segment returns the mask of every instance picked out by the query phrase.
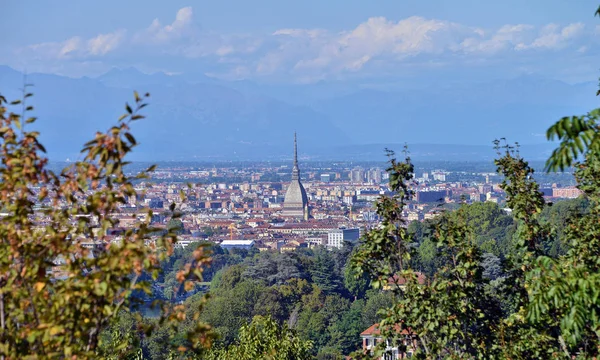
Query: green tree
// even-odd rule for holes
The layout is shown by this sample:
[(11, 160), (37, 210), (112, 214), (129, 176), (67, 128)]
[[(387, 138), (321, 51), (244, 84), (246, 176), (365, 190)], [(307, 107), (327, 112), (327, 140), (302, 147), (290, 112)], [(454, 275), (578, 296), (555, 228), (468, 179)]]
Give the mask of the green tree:
[(182, 234), (184, 231), (184, 227), (183, 223), (179, 218), (175, 217), (172, 217), (167, 224), (167, 230), (170, 232), (178, 234)]
[[(257, 282), (249, 280), (237, 282), (234, 287), (228, 290), (220, 289), (211, 296), (206, 303), (200, 316), (203, 321), (211, 325), (220, 337), (219, 341), (230, 345), (235, 339), (241, 326), (250, 321), (255, 314), (254, 309), (261, 296), (265, 291), (265, 287)], [(186, 304), (190, 306), (199, 301), (203, 301), (203, 296), (192, 296)]]
[(335, 262), (330, 252), (325, 249), (320, 249), (315, 252), (315, 256), (314, 263), (310, 271), (312, 279), (316, 285), (326, 293), (337, 292), (341, 291), (342, 287), (342, 281), (333, 270)]
[(333, 322), (329, 329), (331, 334), (330, 347), (333, 348), (337, 348), (341, 354), (349, 354), (359, 348), (361, 344), (360, 333), (366, 329), (363, 325), (362, 320), (362, 314), (365, 304), (364, 300), (357, 300), (352, 303), (347, 311), (344, 311), (339, 319)]
[(370, 286), (370, 280), (367, 274), (364, 273), (360, 274), (356, 274), (354, 268), (350, 266), (346, 266), (344, 269), (344, 284), (349, 293), (355, 297), (355, 299), (364, 298), (366, 292)]
[[(82, 149), (82, 159), (57, 174), (47, 169), (48, 159), (43, 156), (45, 150), (38, 140), (39, 133), (27, 130), (35, 117), (24, 117), (34, 109), (24, 103), (32, 94), (26, 94), (23, 100), (8, 104), (5, 98), (0, 95), (0, 206), (5, 214), (0, 225), (0, 342), (0, 358), (96, 358), (102, 330), (115, 321), (121, 312), (135, 305), (139, 293), (153, 294), (150, 282), (143, 279), (146, 272), (156, 279), (160, 275), (160, 262), (172, 253), (176, 235), (171, 232), (153, 239), (153, 247), (145, 244), (158, 231), (150, 226), (151, 212), (147, 216), (148, 220), (125, 232), (121, 244), (108, 244), (107, 232), (118, 222), (112, 216), (127, 198), (137, 196), (132, 180), (147, 178), (153, 167), (133, 178), (126, 176), (126, 156), (138, 144), (130, 131), (131, 123), (144, 118), (138, 111), (147, 105), (136, 92), (134, 106), (126, 105), (126, 114), (105, 133), (98, 132)], [(178, 274), (179, 286), (187, 288), (202, 277), (202, 269), (210, 260), (202, 248), (197, 250), (193, 262)], [(198, 322), (184, 334), (188, 340), (188, 349), (210, 343), (207, 326)], [(166, 326), (177, 327), (184, 313), (182, 306), (165, 306), (161, 317)], [(127, 349), (131, 344), (127, 335), (120, 338), (114, 336), (106, 338), (118, 348)], [(10, 112), (8, 106), (23, 106), (18, 113)], [(97, 244), (96, 251), (84, 246), (85, 242)]]
[(143, 354), (140, 342), (139, 330), (137, 325), (140, 320), (139, 315), (123, 310), (118, 314), (118, 320), (110, 326), (101, 331), (99, 345), (97, 352), (99, 357), (107, 359), (140, 359)]
[(365, 305), (362, 311), (361, 316), (363, 331), (372, 325), (381, 321), (382, 317), (381, 311), (390, 308), (394, 303), (393, 296), (392, 292), (374, 290), (367, 291)]
[(289, 317), (289, 308), (284, 295), (283, 295), (278, 287), (273, 286), (264, 290), (260, 295), (257, 302), (254, 307), (254, 312), (256, 315), (269, 316), (275, 320), (280, 324), (284, 323)]
[(281, 360), (298, 360), (311, 359), (312, 342), (308, 341), (302, 340), (296, 335), (294, 331), (285, 326), (279, 326), (275, 321), (268, 317), (257, 316), (253, 318), (251, 323), (242, 326), (239, 332), (239, 337), (235, 343), (225, 348), (211, 350), (201, 358), (206, 359), (226, 359), (253, 360), (258, 359)]
[(548, 255), (555, 258), (561, 255), (565, 255), (569, 249), (569, 244), (566, 238), (565, 230), (569, 228), (569, 223), (572, 218), (582, 216), (589, 212), (590, 204), (589, 200), (585, 197), (581, 197), (576, 199), (560, 200), (550, 206), (546, 206), (542, 212), (541, 217), (541, 222), (555, 231), (551, 235), (550, 241), (545, 244)]
[[(412, 178), (412, 166), (409, 158), (399, 164), (393, 157), (390, 161), (390, 186), (395, 194), (379, 201), (377, 209), (383, 220), (381, 226), (370, 231), (361, 243), (353, 259), (354, 266), (368, 269), (375, 285), (388, 285), (396, 296), (393, 306), (387, 309), (380, 324), (382, 334), (393, 341), (399, 338), (398, 329), (411, 332), (417, 341), (417, 352), (429, 357), (499, 357), (507, 353), (500, 344), (508, 339), (503, 334), (514, 334), (514, 345), (520, 345), (521, 350), (528, 351), (545, 342), (538, 342), (526, 349), (522, 341), (532, 328), (529, 324), (519, 323), (517, 314), (512, 318), (512, 328), (506, 326), (502, 304), (489, 292), (489, 279), (484, 277), (483, 256), (469, 222), (473, 222), (473, 212), (469, 206), (464, 205), (454, 212), (444, 212), (435, 221), (436, 257), (441, 260), (442, 266), (436, 269), (432, 279), (425, 284), (419, 284), (409, 261), (414, 254), (411, 235), (402, 228), (401, 211), (410, 195), (407, 182)], [(533, 259), (540, 254), (539, 243), (545, 232), (536, 220), (543, 206), (543, 199), (530, 175), (533, 171), (522, 159), (513, 156), (513, 149), (507, 147), (506, 154), (497, 160), (498, 170), (507, 177), (503, 185), (508, 197), (507, 202), (512, 209), (518, 223), (513, 270), (514, 290), (506, 294), (517, 304), (525, 304), (526, 298), (524, 272), (528, 270)], [(405, 286), (401, 287), (388, 282), (394, 275), (406, 279)], [(478, 220), (480, 226), (486, 223)]]
[[(399, 330), (407, 332), (416, 343), (417, 355), (428, 358), (566, 358), (596, 359), (600, 352), (600, 210), (600, 130), (597, 121), (600, 111), (595, 110), (583, 117), (563, 118), (548, 130), (549, 138), (556, 137), (562, 141), (547, 163), (547, 169), (552, 170), (574, 166), (578, 186), (584, 193), (589, 205), (571, 212), (559, 221), (542, 221), (542, 213), (546, 205), (533, 176), (534, 171), (520, 155), (518, 147), (495, 141), (498, 157), (495, 161), (498, 173), (503, 176), (501, 187), (506, 192), (506, 204), (512, 211), (511, 222), (492, 205), (461, 206), (457, 211), (444, 213), (435, 220), (436, 255), (429, 245), (421, 251), (420, 259), (440, 258), (442, 266), (435, 269), (427, 284), (419, 284), (410, 260), (414, 255), (412, 236), (424, 233), (421, 227), (404, 231), (401, 211), (410, 197), (408, 183), (412, 177), (410, 159), (400, 163), (391, 158), (389, 170), (392, 196), (380, 199), (376, 207), (383, 224), (367, 233), (353, 257), (351, 266), (368, 272), (375, 287), (387, 285), (395, 295), (393, 305), (382, 312), (381, 330), (384, 337), (393, 342), (403, 337)], [(493, 230), (508, 226), (515, 227), (503, 260), (490, 253), (483, 255), (482, 248), (492, 252), (502, 233)], [(549, 253), (558, 228), (567, 248), (565, 253)], [(406, 281), (402, 287), (389, 280), (402, 277)], [(383, 342), (377, 346), (379, 356), (385, 351)], [(473, 232), (473, 227), (482, 230), (481, 238)]]

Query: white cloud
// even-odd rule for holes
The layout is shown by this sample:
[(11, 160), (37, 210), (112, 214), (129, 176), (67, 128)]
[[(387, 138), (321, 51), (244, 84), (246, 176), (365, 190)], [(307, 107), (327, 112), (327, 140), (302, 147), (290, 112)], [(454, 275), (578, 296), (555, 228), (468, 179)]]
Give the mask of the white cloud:
[(193, 20), (193, 11), (191, 7), (184, 7), (177, 11), (175, 19), (171, 24), (163, 26), (158, 19), (154, 19), (150, 26), (148, 28), (136, 35), (135, 40), (144, 43), (148, 42), (153, 43), (164, 43), (175, 40), (178, 40), (184, 37), (191, 37), (196, 30)]
[(60, 44), (59, 57), (66, 57), (72, 54), (81, 50), (82, 43), (81, 38), (77, 37), (73, 37)]
[(17, 50), (17, 52), (26, 56), (32, 56), (49, 59), (76, 59), (83, 60), (89, 57), (96, 56), (105, 55), (118, 49), (124, 39), (125, 30), (118, 30), (111, 33), (101, 34), (89, 39), (85, 40), (78, 36), (73, 37), (61, 42), (49, 42), (31, 45)]
[(233, 53), (234, 52), (234, 48), (232, 46), (228, 45), (224, 46), (222, 46), (217, 49), (215, 53), (219, 56), (225, 56)]
[(520, 24), (516, 25), (507, 25), (503, 26), (495, 32), (490, 33), (493, 35), (486, 37), (486, 32), (480, 31), (475, 33), (476, 37), (467, 37), (461, 44), (461, 50), (470, 53), (494, 54), (498, 52), (514, 49), (517, 49), (533, 37), (529, 34), (534, 28), (533, 26), (524, 24)]
[(90, 54), (95, 55), (104, 55), (112, 51), (116, 50), (123, 40), (126, 32), (124, 30), (120, 30), (113, 33), (105, 34), (101, 34), (87, 41), (87, 50)]
[(168, 68), (170, 63), (186, 64), (191, 67), (199, 61), (212, 66), (210, 72), (230, 78), (272, 77), (308, 81), (342, 76), (346, 73), (393, 73), (402, 68), (412, 68), (419, 63), (419, 68), (451, 66), (485, 66), (487, 61), (524, 62), (548, 51), (568, 50), (572, 53), (589, 55), (593, 52), (600, 26), (587, 27), (580, 23), (561, 25), (551, 24), (541, 27), (524, 24), (509, 24), (494, 29), (469, 26), (449, 21), (414, 16), (396, 21), (383, 17), (372, 17), (350, 29), (334, 32), (323, 29), (283, 28), (267, 34), (221, 34), (201, 29), (194, 19), (194, 12), (190, 6), (178, 10), (172, 22), (165, 25), (155, 18), (146, 28), (113, 31), (85, 39), (76, 35), (64, 41), (36, 44), (16, 51), (23, 61), (30, 58), (70, 62), (80, 62), (103, 59), (110, 65), (110, 61), (120, 60), (119, 66), (129, 62), (169, 71), (182, 69)]
[(580, 36), (584, 33), (585, 26), (581, 23), (576, 23), (560, 28), (558, 25), (552, 24), (545, 26), (541, 31), (539, 36), (529, 45), (524, 48), (560, 49), (568, 46), (572, 44), (572, 40)]
[(591, 40), (591, 32), (587, 31), (584, 25), (579, 23), (564, 26), (550, 25), (540, 28), (525, 24), (506, 25), (494, 30), (472, 27), (452, 22), (413, 16), (396, 22), (383, 17), (373, 17), (362, 23), (353, 29), (334, 34), (321, 30), (299, 29), (282, 29), (273, 33), (281, 44), (263, 56), (257, 69), (262, 75), (267, 74), (291, 72), (299, 76), (318, 73), (337, 74), (364, 70), (368, 66), (373, 66), (392, 68), (410, 63), (412, 58), (419, 58), (430, 64), (448, 63), (447, 59), (463, 59), (465, 64), (485, 63), (485, 59), (492, 59), (498, 55), (520, 57), (535, 56), (533, 51), (562, 49), (566, 48), (581, 49), (583, 45), (582, 40)]
[(324, 36), (328, 34), (327, 30), (319, 29), (280, 29), (276, 31), (271, 35), (277, 36), (279, 35), (295, 37), (301, 37), (316, 38)]
[(450, 48), (457, 47), (460, 43), (460, 34), (470, 30), (466, 27), (446, 21), (430, 20), (419, 17), (412, 17), (396, 22), (391, 21), (383, 17), (375, 17), (369, 19), (352, 30), (333, 35), (321, 32), (319, 40), (315, 41), (315, 33), (307, 31), (301, 32), (297, 29), (292, 33), (296, 39), (302, 34), (313, 42), (320, 42), (316, 47), (316, 54), (311, 58), (299, 59), (294, 65), (295, 70), (329, 67), (335, 71), (355, 71), (359, 70), (373, 59), (380, 57), (388, 57), (393, 61), (397, 61), (406, 57), (425, 53), (438, 54)]

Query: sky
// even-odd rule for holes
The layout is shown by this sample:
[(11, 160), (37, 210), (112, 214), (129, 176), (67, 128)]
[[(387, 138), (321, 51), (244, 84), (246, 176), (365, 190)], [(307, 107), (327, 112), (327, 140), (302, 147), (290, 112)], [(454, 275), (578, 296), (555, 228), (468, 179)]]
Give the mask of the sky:
[(2, 45), (0, 64), (10, 66), (20, 71), (52, 73), (75, 77), (99, 75), (113, 68), (135, 67), (147, 73), (160, 71), (170, 74), (200, 73), (227, 80), (251, 80), (256, 82), (289, 84), (355, 80), (366, 81), (383, 78), (414, 79), (431, 74), (461, 78), (466, 74), (479, 74), (483, 77), (512, 77), (524, 74), (532, 74), (573, 83), (597, 79), (600, 54), (600, 18), (593, 16), (599, 3), (589, 0), (507, 0), (499, 1), (477, 0), (286, 0), (152, 1), (130, 0), (124, 1), (38, 0), (34, 1), (0, 0)]

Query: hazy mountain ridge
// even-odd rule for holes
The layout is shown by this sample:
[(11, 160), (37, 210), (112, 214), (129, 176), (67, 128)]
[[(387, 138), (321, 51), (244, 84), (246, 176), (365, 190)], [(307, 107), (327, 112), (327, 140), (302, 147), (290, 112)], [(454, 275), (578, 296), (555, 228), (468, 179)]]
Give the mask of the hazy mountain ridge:
[[(264, 155), (274, 147), (290, 151), (295, 130), (300, 132), (299, 136), (305, 146), (316, 146), (324, 142), (335, 144), (348, 144), (347, 139), (322, 115), (305, 106), (294, 106), (268, 97), (246, 94), (218, 84), (188, 82), (176, 77), (165, 75), (150, 75), (144, 85), (144, 74), (130, 74), (131, 88), (116, 83), (113, 75), (97, 79), (84, 78), (74, 79), (55, 75), (35, 74), (28, 75), (27, 81), (35, 85), (31, 90), (36, 94), (31, 103), (35, 105), (35, 113), (40, 119), (36, 126), (42, 132), (44, 141), (51, 154), (64, 158), (76, 156), (78, 148), (98, 130), (104, 130), (114, 122), (123, 111), (125, 101), (132, 100), (132, 89), (151, 93), (150, 104), (143, 112), (148, 118), (135, 124), (134, 132), (141, 144), (133, 156), (142, 159), (174, 159), (204, 157), (236, 157), (238, 153), (258, 151)], [(19, 98), (23, 82), (22, 74), (3, 66), (0, 70), (0, 87), (8, 98)], [(319, 131), (309, 135), (305, 128)], [(164, 76), (168, 79), (169, 83), (160, 80)], [(107, 86), (105, 82), (116, 86)]]
[(523, 143), (539, 143), (544, 141), (545, 130), (553, 123), (563, 116), (584, 113), (597, 106), (595, 95), (595, 86), (591, 83), (571, 85), (562, 82), (528, 77), (522, 77), (512, 80), (457, 86), (433, 88), (428, 90), (396, 91), (365, 90), (349, 95), (321, 102), (316, 105), (315, 109), (330, 116), (336, 125), (341, 126), (345, 123), (370, 125), (363, 126), (353, 134), (370, 139), (377, 137), (384, 142), (394, 142), (399, 138), (410, 142), (427, 143), (460, 143), (473, 145), (491, 142), (494, 138), (503, 137)]
[[(491, 142), (495, 138), (503, 137), (526, 144), (545, 143), (544, 133), (547, 127), (563, 115), (584, 113), (597, 106), (594, 83), (572, 84), (530, 76), (490, 82), (455, 84), (411, 89), (390, 86), (379, 88), (362, 88), (354, 83), (345, 88), (341, 83), (319, 83), (311, 85), (267, 85), (246, 81), (227, 82), (198, 74), (168, 75), (164, 73), (145, 74), (134, 68), (114, 69), (96, 78), (72, 78), (47, 74), (29, 74), (26, 80), (33, 84), (35, 115), (41, 119), (36, 126), (42, 133), (42, 140), (54, 158), (76, 157), (81, 144), (90, 139), (96, 130), (104, 130), (114, 122), (123, 111), (124, 102), (132, 99), (132, 89), (151, 93), (150, 106), (143, 111), (148, 119), (135, 124), (134, 132), (142, 145), (134, 152), (134, 158), (139, 160), (250, 159), (285, 159), (291, 156), (292, 132), (298, 131), (300, 152), (309, 158), (348, 159), (377, 159), (382, 157), (385, 144), (411, 143), (413, 158), (469, 159), (476, 160), (492, 158)], [(5, 66), (0, 66), (0, 91), (10, 99), (19, 98), (23, 80), (23, 74)], [(537, 159), (548, 155), (550, 146), (532, 146), (528, 151)], [(281, 99), (290, 99), (293, 105)]]

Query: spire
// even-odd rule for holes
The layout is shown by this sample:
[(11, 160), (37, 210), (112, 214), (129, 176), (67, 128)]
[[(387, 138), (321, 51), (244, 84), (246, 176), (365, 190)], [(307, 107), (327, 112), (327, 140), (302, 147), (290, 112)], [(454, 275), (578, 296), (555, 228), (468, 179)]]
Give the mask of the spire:
[(297, 154), (297, 142), (296, 131), (294, 134), (294, 166), (297, 167), (298, 167)]
[(297, 142), (296, 131), (294, 134), (294, 160), (292, 174), (292, 180), (299, 180), (299, 171), (297, 155)]

